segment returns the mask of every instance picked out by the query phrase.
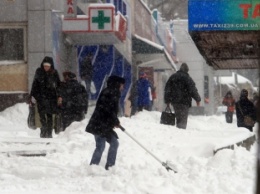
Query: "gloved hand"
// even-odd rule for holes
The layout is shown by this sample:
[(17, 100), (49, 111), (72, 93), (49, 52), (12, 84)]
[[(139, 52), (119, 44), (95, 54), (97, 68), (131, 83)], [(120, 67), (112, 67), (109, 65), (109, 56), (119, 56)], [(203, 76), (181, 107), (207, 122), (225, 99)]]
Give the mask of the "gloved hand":
[(36, 103), (36, 100), (33, 96), (29, 96), (27, 102), (27, 104), (31, 105)]
[(36, 103), (36, 99), (32, 96), (31, 99), (31, 101), (34, 105)]

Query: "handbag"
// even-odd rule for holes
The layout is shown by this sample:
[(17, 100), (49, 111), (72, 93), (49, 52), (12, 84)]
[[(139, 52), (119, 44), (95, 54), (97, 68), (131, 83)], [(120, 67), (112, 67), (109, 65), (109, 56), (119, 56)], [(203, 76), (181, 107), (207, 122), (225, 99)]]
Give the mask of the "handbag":
[(27, 122), (28, 128), (36, 130), (35, 129), (37, 128), (36, 123), (36, 117), (35, 119), (36, 115), (36, 110), (37, 112), (36, 108), (36, 104), (31, 103), (29, 106), (29, 114), (27, 120)]
[(175, 124), (175, 113), (172, 112), (170, 107), (168, 105), (165, 110), (166, 111), (163, 111), (161, 115), (160, 122), (161, 124), (172, 125), (174, 126)]
[(244, 124), (247, 126), (253, 127), (255, 125), (255, 121), (249, 116), (244, 116)]
[(244, 118), (243, 120), (245, 125), (251, 127), (253, 127), (255, 124), (255, 122), (250, 116), (246, 115), (243, 114), (240, 104), (238, 104), (239, 109)]

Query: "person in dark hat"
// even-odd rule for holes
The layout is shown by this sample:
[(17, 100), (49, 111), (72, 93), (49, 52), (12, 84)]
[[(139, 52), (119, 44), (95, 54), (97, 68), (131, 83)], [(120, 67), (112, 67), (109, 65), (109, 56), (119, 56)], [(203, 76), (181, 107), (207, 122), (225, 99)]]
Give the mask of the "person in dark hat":
[(58, 73), (54, 68), (54, 64), (53, 59), (54, 58), (46, 56), (43, 60), (40, 67), (37, 69), (34, 78), (30, 94), (30, 99), (34, 98), (37, 102), (37, 106), (40, 118), (41, 126), (40, 131), (41, 129), (40, 137), (43, 138), (52, 138), (52, 131), (54, 127), (53, 122), (53, 115), (57, 113), (57, 108), (58, 110), (57, 103), (58, 98), (57, 89), (60, 84), (60, 79)]
[(244, 127), (248, 129), (248, 130), (252, 132), (253, 130), (253, 126), (251, 126), (247, 125), (244, 121), (244, 117), (247, 116), (251, 117), (254, 120), (252, 121), (256, 121), (256, 108), (253, 103), (248, 98), (248, 92), (246, 89), (242, 89), (240, 94), (240, 98), (239, 101), (236, 102), (235, 106), (236, 110), (237, 124), (238, 127)]
[(61, 110), (62, 122), (63, 126), (62, 127), (64, 131), (72, 122), (76, 121), (80, 121), (84, 119), (88, 109), (88, 94), (84, 86), (79, 83), (76, 78), (76, 76), (73, 72), (67, 71), (63, 72), (64, 82), (62, 86), (59, 91), (61, 97), (59, 103)]
[(173, 74), (168, 80), (165, 87), (165, 91), (164, 98), (165, 102), (168, 106), (172, 105), (174, 109), (176, 117), (176, 126), (179, 128), (186, 129), (187, 125), (189, 108), (191, 107), (192, 100), (193, 98), (196, 102), (197, 106), (201, 106), (200, 105), (201, 98), (196, 87), (195, 83), (188, 73), (189, 69), (188, 65), (186, 63), (182, 63), (181, 67), (180, 65), (180, 70)]
[(125, 83), (125, 79), (121, 77), (117, 76), (110, 76), (107, 81), (107, 88), (103, 89), (97, 101), (95, 109), (91, 117), (87, 126), (86, 127), (86, 131), (94, 135), (96, 143), (96, 147), (89, 165), (99, 165), (101, 158), (103, 152), (105, 148), (105, 144), (107, 141), (110, 145), (108, 152), (107, 163), (106, 161), (105, 169), (107, 170), (111, 167), (115, 165), (118, 147), (119, 146), (118, 137), (116, 133), (113, 129), (119, 126), (120, 122), (118, 118), (119, 104), (119, 100)]

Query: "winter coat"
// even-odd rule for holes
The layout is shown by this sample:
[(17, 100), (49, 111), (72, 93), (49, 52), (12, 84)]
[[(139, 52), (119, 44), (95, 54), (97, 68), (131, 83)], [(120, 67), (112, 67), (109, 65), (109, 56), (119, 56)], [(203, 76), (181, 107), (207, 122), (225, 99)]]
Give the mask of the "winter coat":
[(119, 84), (117, 79), (112, 79), (107, 81), (107, 87), (103, 90), (102, 91), (97, 101), (96, 106), (96, 107), (92, 116), (90, 119), (88, 124), (86, 128), (86, 131), (95, 135), (100, 135), (106, 137), (110, 140), (111, 135), (115, 135), (117, 138), (117, 134), (114, 132), (113, 128), (118, 125), (120, 124), (119, 120), (117, 116), (119, 109), (120, 89), (120, 82)]
[(140, 78), (137, 82), (137, 105), (140, 106), (149, 106), (151, 102), (151, 85), (149, 81), (145, 78)]
[[(60, 79), (58, 73), (54, 68), (53, 58), (49, 57), (45, 57), (42, 62), (40, 67), (36, 70), (35, 76), (33, 82), (31, 91), (30, 96), (32, 96), (36, 99), (39, 113), (44, 113), (53, 114), (57, 112), (57, 88), (60, 84)], [(44, 69), (43, 64), (46, 63), (50, 63), (51, 67), (50, 71), (46, 72)]]
[(165, 89), (164, 99), (166, 104), (170, 103), (175, 104), (182, 104), (191, 107), (192, 98), (197, 102), (201, 102), (201, 99), (195, 84), (191, 77), (190, 78), (189, 74), (183, 71), (179, 70), (169, 78), (166, 84)]
[[(240, 127), (244, 127), (246, 128), (249, 127), (244, 124), (244, 116), (250, 116), (255, 122), (256, 120), (256, 109), (253, 103), (246, 97), (242, 98), (241, 97), (239, 101), (235, 103), (236, 112), (237, 120), (237, 126)], [(243, 114), (242, 114), (240, 110), (239, 106), (239, 104), (242, 110)]]
[(222, 102), (223, 105), (227, 106), (227, 112), (234, 112), (235, 108), (235, 99), (232, 97), (224, 97), (223, 101)]
[(78, 114), (87, 113), (88, 105), (88, 95), (86, 90), (84, 86), (79, 83), (76, 79), (72, 79), (67, 81), (63, 85), (59, 90), (62, 98), (62, 108), (64, 112), (71, 114)]

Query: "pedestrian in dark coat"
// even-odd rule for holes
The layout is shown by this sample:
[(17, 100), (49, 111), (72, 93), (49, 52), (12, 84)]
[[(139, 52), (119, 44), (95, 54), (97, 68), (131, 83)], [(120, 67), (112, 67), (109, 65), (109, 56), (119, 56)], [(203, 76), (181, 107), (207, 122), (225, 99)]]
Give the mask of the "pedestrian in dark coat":
[(165, 88), (165, 92), (164, 99), (168, 107), (171, 103), (173, 107), (176, 115), (177, 127), (179, 128), (186, 129), (188, 117), (188, 113), (190, 106), (191, 108), (192, 101), (192, 97), (196, 102), (198, 107), (200, 104), (201, 99), (195, 84), (191, 77), (190, 77), (188, 73), (189, 69), (188, 65), (184, 62), (181, 66), (179, 71), (178, 71), (169, 78), (166, 84)]
[(142, 111), (144, 109), (150, 111), (151, 109), (151, 103), (152, 99), (151, 90), (151, 84), (147, 78), (147, 77), (146, 73), (142, 72), (141, 71), (140, 76), (137, 82), (137, 101), (138, 111)]
[(58, 73), (54, 68), (53, 58), (46, 56), (43, 60), (40, 66), (36, 71), (31, 90), (30, 96), (34, 98), (37, 102), (37, 106), (40, 118), (41, 126), (41, 130), (40, 137), (45, 138), (52, 138), (53, 122), (53, 115), (57, 113), (57, 102), (58, 98), (57, 91), (57, 87), (59, 87), (60, 83), (60, 79)]
[(90, 53), (88, 53), (86, 57), (85, 57), (81, 63), (80, 68), (80, 75), (81, 79), (85, 81), (87, 93), (90, 94), (91, 90), (90, 91), (92, 78), (93, 73), (92, 58), (92, 54)]
[(63, 126), (63, 130), (65, 130), (72, 122), (76, 121), (80, 121), (84, 119), (88, 109), (88, 95), (86, 90), (84, 86), (79, 83), (76, 79), (76, 75), (74, 73), (70, 72), (64, 72), (63, 74), (64, 78), (64, 82), (65, 81), (60, 89), (61, 99), (62, 97), (61, 106), (61, 113)]
[(105, 167), (106, 171), (107, 169), (115, 164), (118, 146), (119, 146), (118, 137), (116, 132), (112, 129), (119, 126), (120, 122), (117, 115), (119, 110), (119, 105), (120, 93), (123, 89), (123, 86), (125, 82), (125, 79), (117, 76), (110, 76), (107, 82), (107, 86), (101, 93), (97, 101), (95, 110), (86, 128), (86, 131), (93, 134), (95, 137), (96, 144), (96, 148), (94, 152), (91, 160), (90, 165), (94, 164), (97, 165), (100, 163), (101, 157), (104, 150), (106, 141), (110, 144), (107, 160)]
[(248, 92), (246, 89), (242, 89), (241, 92), (240, 96), (240, 100), (236, 102), (235, 107), (236, 107), (237, 125), (239, 127), (244, 127), (248, 129), (248, 130), (252, 132), (253, 131), (253, 127), (251, 126), (247, 126), (244, 122), (244, 116), (250, 116), (255, 122), (257, 117), (256, 114), (256, 109), (254, 105), (248, 98)]

